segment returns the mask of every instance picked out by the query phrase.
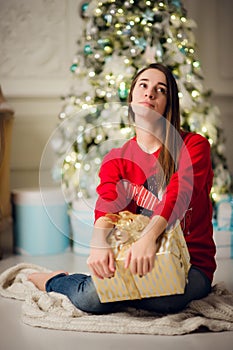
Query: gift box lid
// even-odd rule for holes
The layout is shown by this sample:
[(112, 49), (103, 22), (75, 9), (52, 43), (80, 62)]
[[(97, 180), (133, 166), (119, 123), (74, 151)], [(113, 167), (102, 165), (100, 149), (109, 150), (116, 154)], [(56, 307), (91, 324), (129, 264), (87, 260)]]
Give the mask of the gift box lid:
[(43, 205), (44, 202), (47, 205), (54, 205), (65, 204), (65, 199), (62, 192), (60, 188), (54, 187), (49, 187), (47, 188), (42, 188), (44, 189), (36, 188), (24, 188), (16, 189), (12, 190), (12, 200), (14, 204), (19, 205)]

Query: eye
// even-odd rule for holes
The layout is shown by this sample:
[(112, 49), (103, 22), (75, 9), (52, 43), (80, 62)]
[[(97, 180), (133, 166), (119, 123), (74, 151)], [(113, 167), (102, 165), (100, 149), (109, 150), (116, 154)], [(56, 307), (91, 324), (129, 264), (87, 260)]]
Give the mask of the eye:
[(160, 87), (160, 86), (156, 88), (157, 93), (164, 95), (168, 94), (167, 93), (167, 89), (163, 87)]
[(143, 82), (139, 83), (139, 86), (143, 88), (146, 88), (147, 86), (147, 84)]

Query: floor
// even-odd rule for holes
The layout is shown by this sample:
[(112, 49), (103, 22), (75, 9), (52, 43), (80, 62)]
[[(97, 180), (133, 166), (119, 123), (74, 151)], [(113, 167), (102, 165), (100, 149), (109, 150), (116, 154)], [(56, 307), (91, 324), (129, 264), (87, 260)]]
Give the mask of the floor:
[[(29, 327), (20, 321), (21, 307), (23, 302), (0, 297), (0, 349), (5, 350), (43, 350), (54, 349), (59, 350), (70, 349), (68, 350), (79, 349), (85, 350), (96, 349), (106, 350), (104, 349), (118, 350), (122, 348), (129, 350), (153, 349), (174, 350), (192, 349), (205, 350), (228, 350), (232, 349), (233, 339), (233, 332), (214, 333), (201, 331), (191, 334), (180, 336), (157, 336), (135, 335), (100, 334), (90, 333), (81, 333), (69, 331), (60, 331)], [(43, 266), (52, 269), (59, 269), (63, 268), (71, 272), (78, 271), (87, 272), (86, 260), (86, 256), (79, 256), (71, 251), (60, 255), (36, 257), (22, 256), (17, 255), (3, 256), (0, 262), (0, 272), (20, 262), (29, 262)], [(228, 289), (233, 290), (233, 259), (219, 259), (217, 271), (215, 275), (214, 283), (224, 281)]]

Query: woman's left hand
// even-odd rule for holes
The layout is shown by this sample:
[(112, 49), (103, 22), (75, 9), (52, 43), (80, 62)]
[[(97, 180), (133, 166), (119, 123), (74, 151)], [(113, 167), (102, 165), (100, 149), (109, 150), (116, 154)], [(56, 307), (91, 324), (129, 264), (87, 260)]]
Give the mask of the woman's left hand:
[(152, 271), (155, 261), (155, 255), (157, 251), (157, 244), (156, 242), (158, 237), (163, 233), (167, 226), (167, 220), (161, 216), (154, 216), (151, 220), (140, 239), (131, 245), (126, 257), (125, 262), (125, 268), (130, 268), (131, 274), (138, 274), (139, 276), (143, 276)]
[(139, 239), (139, 240), (132, 244), (127, 254), (125, 261), (125, 268), (129, 267), (132, 274), (138, 274), (139, 276), (143, 276), (152, 271), (152, 270), (154, 266), (156, 250), (156, 243), (155, 241), (151, 236), (149, 232)]

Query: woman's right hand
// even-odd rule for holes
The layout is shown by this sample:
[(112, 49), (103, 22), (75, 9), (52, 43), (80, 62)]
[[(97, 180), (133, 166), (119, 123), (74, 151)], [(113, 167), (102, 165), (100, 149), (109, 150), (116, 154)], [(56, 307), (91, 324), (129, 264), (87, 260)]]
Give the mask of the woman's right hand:
[(113, 277), (115, 272), (115, 266), (114, 255), (112, 250), (110, 246), (106, 246), (108, 247), (98, 248), (92, 247), (90, 253), (90, 254), (87, 260), (87, 263), (92, 274), (96, 276), (101, 279)]
[(90, 254), (87, 260), (87, 263), (92, 274), (92, 275), (96, 276), (101, 279), (106, 278), (110, 278), (114, 276), (115, 270), (115, 264), (113, 251), (109, 244), (107, 243), (106, 238), (113, 226), (113, 225), (106, 221), (105, 217), (101, 217), (95, 222), (94, 226), (93, 235), (91, 241), (91, 245)]

